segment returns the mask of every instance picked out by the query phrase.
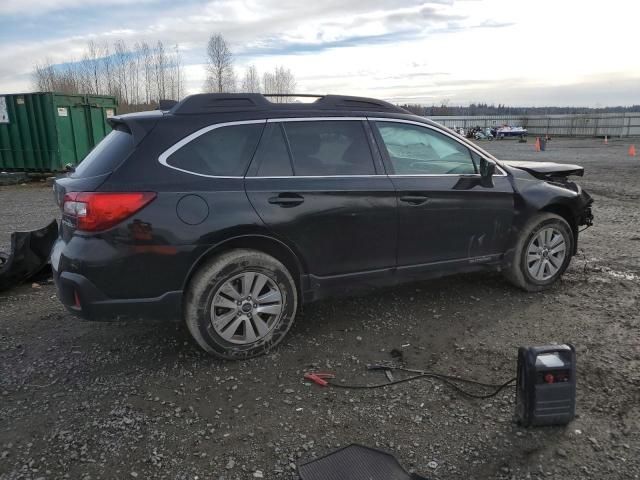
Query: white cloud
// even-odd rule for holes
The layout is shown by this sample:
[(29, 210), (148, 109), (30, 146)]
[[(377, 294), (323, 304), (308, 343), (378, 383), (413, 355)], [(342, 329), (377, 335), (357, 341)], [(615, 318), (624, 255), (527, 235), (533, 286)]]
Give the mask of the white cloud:
[[(84, 8), (94, 5), (98, 8), (109, 8), (121, 5), (132, 4), (131, 0), (110, 0), (107, 2), (100, 0), (3, 0), (0, 3), (0, 16), (12, 14), (27, 15), (40, 15), (47, 12), (58, 11), (83, 7)], [(139, 3), (151, 3), (155, 0), (135, 0)]]

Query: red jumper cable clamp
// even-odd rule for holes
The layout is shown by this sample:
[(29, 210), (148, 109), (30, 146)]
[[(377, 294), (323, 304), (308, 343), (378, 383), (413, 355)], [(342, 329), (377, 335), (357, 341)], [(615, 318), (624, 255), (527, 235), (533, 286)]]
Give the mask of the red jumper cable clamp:
[(331, 373), (313, 372), (309, 372), (304, 374), (304, 379), (311, 381), (321, 386), (328, 386), (329, 382), (325, 379), (331, 379), (335, 378), (335, 374)]

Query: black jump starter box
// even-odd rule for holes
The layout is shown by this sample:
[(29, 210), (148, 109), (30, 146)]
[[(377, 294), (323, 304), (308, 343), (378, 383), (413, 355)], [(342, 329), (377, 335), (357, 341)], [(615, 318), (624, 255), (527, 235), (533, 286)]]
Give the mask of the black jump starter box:
[(575, 349), (571, 344), (536, 347), (520, 347), (518, 353), (516, 405), (516, 421), (523, 426), (565, 425), (574, 419), (576, 404), (576, 358)]

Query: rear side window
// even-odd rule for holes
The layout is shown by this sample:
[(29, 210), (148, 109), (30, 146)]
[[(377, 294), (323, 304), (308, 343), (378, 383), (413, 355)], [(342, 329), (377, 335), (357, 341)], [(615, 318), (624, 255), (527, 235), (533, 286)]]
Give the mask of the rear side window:
[(264, 125), (263, 123), (232, 125), (213, 129), (200, 135), (177, 150), (167, 157), (166, 163), (170, 166), (186, 171), (204, 175), (219, 176), (243, 176), (247, 166), (254, 153)]
[(258, 166), (257, 177), (279, 176), (289, 176), (293, 175), (290, 159), (283, 133), (281, 124), (277, 123), (271, 123), (267, 125), (254, 159)]
[(294, 173), (297, 176), (367, 175), (375, 173), (374, 163), (366, 134), (361, 121), (296, 121), (283, 123), (292, 153)]
[(134, 149), (134, 144), (133, 137), (129, 132), (118, 130), (113, 130), (99, 143), (95, 146), (76, 168), (75, 172), (72, 175), (73, 178), (84, 178), (96, 176), (109, 173), (116, 169), (120, 164)]

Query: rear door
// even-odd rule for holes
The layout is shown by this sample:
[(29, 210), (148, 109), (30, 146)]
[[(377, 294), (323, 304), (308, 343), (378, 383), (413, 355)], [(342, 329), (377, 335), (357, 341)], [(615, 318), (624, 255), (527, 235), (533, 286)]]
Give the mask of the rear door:
[(394, 267), (397, 229), (395, 190), (390, 180), (382, 171), (382, 165), (368, 125), (364, 119), (340, 118), (269, 120), (245, 182), (247, 193), (252, 204), (267, 226), (296, 250), (303, 258), (311, 275), (317, 277), (330, 277)]
[(499, 168), (491, 186), (482, 186), (478, 172), (480, 156), (453, 136), (420, 123), (390, 119), (377, 119), (372, 122), (387, 168), (398, 195), (399, 230), (398, 235), (398, 266), (418, 266), (460, 261), (478, 263), (494, 260), (504, 252), (513, 217), (513, 191), (509, 180)]

